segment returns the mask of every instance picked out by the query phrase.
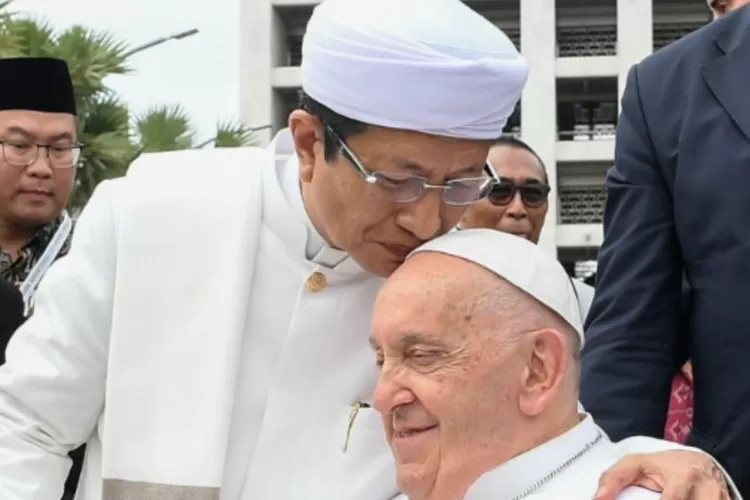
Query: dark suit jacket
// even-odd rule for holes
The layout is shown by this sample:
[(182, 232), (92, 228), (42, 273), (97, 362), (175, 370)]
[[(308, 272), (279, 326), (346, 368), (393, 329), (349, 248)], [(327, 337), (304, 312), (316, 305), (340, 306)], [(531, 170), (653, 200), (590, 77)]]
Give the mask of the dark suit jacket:
[[(604, 243), (599, 254), (597, 292), (587, 321), (586, 344), (583, 352), (581, 398), (586, 408), (615, 441), (633, 435), (663, 436), (671, 379), (690, 351), (695, 379), (694, 429), (687, 442), (711, 453), (725, 466), (745, 496), (750, 496), (750, 307), (750, 7), (744, 7), (653, 54), (632, 69), (628, 77), (617, 134), (615, 165), (608, 172)], [(682, 308), (682, 269), (691, 285), (689, 310)]]

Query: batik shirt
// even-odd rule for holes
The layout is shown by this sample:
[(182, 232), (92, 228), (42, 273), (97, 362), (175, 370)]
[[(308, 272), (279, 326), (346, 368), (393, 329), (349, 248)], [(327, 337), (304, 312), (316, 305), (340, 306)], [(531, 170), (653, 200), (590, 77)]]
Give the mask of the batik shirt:
[[(13, 283), (17, 286), (21, 285), (40, 258), (62, 223), (63, 217), (61, 216), (40, 228), (28, 241), (22, 248), (19, 253), (18, 257), (14, 259), (10, 254), (6, 252), (0, 247), (0, 277), (1, 277)], [(68, 251), (70, 244), (70, 235), (63, 247), (57, 257), (63, 256)]]

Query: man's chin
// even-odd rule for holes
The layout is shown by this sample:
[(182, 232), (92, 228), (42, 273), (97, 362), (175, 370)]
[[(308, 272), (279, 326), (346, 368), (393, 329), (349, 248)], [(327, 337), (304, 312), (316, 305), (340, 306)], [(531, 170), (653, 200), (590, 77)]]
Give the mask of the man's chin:
[(388, 278), (404, 261), (396, 258), (390, 259), (369, 259), (365, 258), (361, 259), (356, 255), (352, 255), (352, 258), (366, 271), (377, 276), (384, 278)]
[(526, 240), (530, 240), (530, 234), (525, 232), (509, 232), (507, 233)]
[(425, 464), (412, 462), (410, 463), (397, 463), (397, 483), (400, 491), (404, 494), (411, 500), (421, 500), (429, 498), (431, 491), (434, 486), (436, 478), (435, 472), (428, 471)]
[(39, 227), (44, 225), (55, 219), (57, 216), (53, 207), (44, 207), (39, 206), (35, 207), (24, 207), (16, 212), (14, 219), (25, 226), (32, 227)]

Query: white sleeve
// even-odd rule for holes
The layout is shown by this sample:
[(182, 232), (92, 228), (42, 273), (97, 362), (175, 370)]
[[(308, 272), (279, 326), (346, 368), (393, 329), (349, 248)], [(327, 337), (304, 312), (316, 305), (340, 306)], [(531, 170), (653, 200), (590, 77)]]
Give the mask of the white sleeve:
[(712, 457), (700, 449), (649, 437), (638, 436), (625, 439), (617, 443), (613, 443), (620, 451), (622, 455), (641, 453), (652, 453), (673, 450), (683, 450), (699, 452), (708, 456), (713, 460), (715, 464), (722, 472), (733, 496), (733, 500), (742, 500), (742, 497), (732, 479), (721, 465)]
[(68, 255), (55, 262), (41, 281), (36, 297), (33, 314), (11, 339), (6, 352), (6, 364), (0, 367), (0, 499), (5, 500), (56, 500), (60, 498), (70, 465), (67, 452), (87, 441), (96, 425), (103, 407), (108, 354), (113, 282), (115, 267), (115, 218), (113, 214), (113, 197), (117, 195), (120, 180), (102, 182), (79, 218)]

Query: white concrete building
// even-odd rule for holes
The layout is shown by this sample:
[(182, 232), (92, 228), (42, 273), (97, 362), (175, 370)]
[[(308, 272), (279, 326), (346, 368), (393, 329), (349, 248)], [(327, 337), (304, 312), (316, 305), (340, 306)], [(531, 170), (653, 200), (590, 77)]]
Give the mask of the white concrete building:
[[(629, 68), (654, 50), (705, 24), (710, 17), (704, 0), (466, 0), (469, 5), (505, 31), (516, 43), (531, 65), (530, 77), (518, 111), (511, 119), (505, 132), (518, 134), (535, 149), (546, 163), (553, 189), (548, 217), (541, 244), (567, 264), (594, 259), (602, 238), (601, 223), (605, 192), (603, 187), (605, 172), (612, 162), (619, 100)], [(283, 127), (289, 112), (295, 107), (300, 83), (301, 40), (306, 23), (319, 0), (243, 0), (241, 74), (242, 82), (241, 115), (245, 123), (253, 127), (271, 126), (260, 132), (262, 141), (268, 141), (274, 132)]]

